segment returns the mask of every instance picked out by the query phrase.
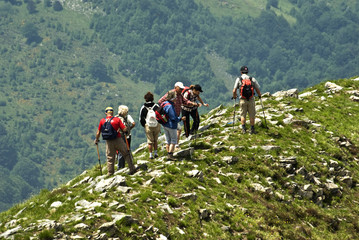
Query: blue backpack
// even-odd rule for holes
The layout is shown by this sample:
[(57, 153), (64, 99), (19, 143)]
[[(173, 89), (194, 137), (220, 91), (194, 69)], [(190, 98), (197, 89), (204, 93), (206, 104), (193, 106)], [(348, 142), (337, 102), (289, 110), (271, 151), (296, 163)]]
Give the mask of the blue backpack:
[(103, 140), (109, 140), (116, 139), (118, 134), (116, 130), (113, 127), (111, 123), (111, 122), (114, 117), (110, 118), (112, 119), (107, 119), (105, 123), (103, 124), (101, 129), (102, 135)]

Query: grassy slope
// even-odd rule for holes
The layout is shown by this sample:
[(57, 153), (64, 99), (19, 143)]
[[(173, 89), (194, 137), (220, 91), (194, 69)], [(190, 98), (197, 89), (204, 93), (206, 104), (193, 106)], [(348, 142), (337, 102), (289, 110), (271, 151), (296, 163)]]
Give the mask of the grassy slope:
[[(99, 120), (103, 115), (103, 109), (109, 105), (116, 107), (122, 103), (130, 106), (131, 115), (136, 119), (138, 118), (137, 107), (143, 103), (143, 97), (146, 92), (154, 90), (154, 85), (146, 83), (140, 81), (136, 83), (120, 74), (117, 68), (119, 56), (111, 54), (97, 38), (89, 27), (90, 17), (85, 14), (72, 10), (65, 6), (64, 11), (56, 12), (50, 8), (46, 8), (41, 4), (36, 4), (38, 13), (30, 16), (26, 9), (26, 3), (20, 7), (16, 7), (17, 12), (12, 20), (1, 26), (3, 43), (1, 47), (8, 50), (2, 53), (2, 59), (0, 63), (0, 67), (6, 69), (13, 64), (23, 68), (26, 79), (20, 80), (20, 84), (2, 84), (0, 100), (6, 101), (8, 105), (0, 107), (5, 121), (10, 120), (10, 116), (19, 116), (32, 127), (40, 125), (48, 118), (59, 117), (58, 111), (64, 113), (68, 116), (72, 114), (81, 115), (85, 126), (79, 136), (89, 144), (89, 151), (95, 157), (96, 150), (92, 145), (92, 141)], [(47, 168), (41, 169), (46, 179), (45, 186), (51, 188), (66, 181), (70, 178), (59, 173), (61, 163), (72, 165), (75, 158), (80, 159), (84, 157), (75, 149), (66, 148), (60, 146), (52, 140), (53, 136), (48, 136), (38, 131), (36, 136), (32, 136), (33, 145), (42, 146), (45, 151), (49, 148), (63, 152), (62, 156), (49, 157), (48, 162), (44, 163)], [(98, 83), (87, 85), (88, 78), (83, 79), (83, 73), (92, 60), (99, 57), (113, 66), (110, 72), (113, 83)], [(27, 45), (19, 28), (28, 22), (35, 23), (39, 30), (39, 35), (44, 39), (40, 45)], [(57, 37), (66, 42), (66, 48), (62, 51), (56, 48), (52, 43)], [(84, 37), (91, 40), (88, 45), (70, 35), (77, 32), (82, 33)], [(63, 131), (70, 128), (68, 122), (57, 126), (56, 131)], [(37, 65), (32, 66), (35, 62), (46, 61), (46, 66)], [(61, 25), (61, 31), (56, 28), (48, 25)], [(15, 122), (11, 121), (6, 126), (10, 129)], [(135, 131), (143, 131), (139, 126)], [(41, 72), (46, 72), (45, 77)], [(107, 95), (113, 96), (108, 99)]]
[[(0, 232), (5, 230), (4, 224), (12, 219), (11, 217), (24, 208), (18, 223), (24, 228), (40, 219), (50, 219), (63, 222), (64, 217), (74, 214), (74, 203), (82, 199), (102, 202), (102, 206), (96, 208), (96, 212), (105, 214), (97, 218), (91, 218), (91, 214), (87, 213), (84, 221), (64, 223), (62, 231), (68, 235), (73, 234), (84, 236), (93, 234), (102, 223), (111, 221), (111, 214), (116, 214), (119, 210), (108, 205), (115, 200), (126, 206), (121, 211), (140, 221), (136, 223), (117, 222), (121, 236), (126, 236), (130, 239), (140, 239), (146, 236), (150, 238), (162, 234), (175, 239), (253, 239), (257, 238), (266, 239), (350, 239), (359, 238), (359, 229), (357, 219), (359, 208), (356, 200), (359, 195), (358, 187), (350, 188), (334, 179), (341, 187), (343, 194), (324, 201), (323, 206), (319, 206), (309, 200), (302, 199), (288, 186), (294, 182), (300, 186), (311, 184), (315, 191), (318, 187), (299, 174), (289, 175), (278, 164), (280, 157), (297, 156), (298, 168), (303, 167), (315, 174), (323, 183), (332, 178), (329, 168), (330, 160), (336, 160), (343, 169), (350, 171), (356, 185), (358, 178), (359, 168), (358, 164), (359, 138), (357, 122), (359, 110), (357, 103), (349, 100), (348, 90), (359, 90), (359, 82), (344, 79), (335, 82), (345, 88), (342, 92), (331, 97), (325, 93), (324, 82), (305, 91), (316, 91), (315, 94), (304, 99), (285, 98), (279, 101), (274, 98), (264, 99), (267, 116), (279, 123), (275, 125), (269, 124), (269, 129), (258, 128), (259, 135), (240, 135), (237, 124), (234, 132), (232, 126), (225, 124), (232, 120), (233, 107), (229, 107), (224, 116), (217, 118), (218, 122), (203, 132), (199, 138), (190, 143), (184, 142), (181, 147), (191, 146), (195, 148), (193, 158), (174, 162), (165, 163), (160, 160), (148, 163), (148, 173), (141, 171), (133, 177), (126, 175), (127, 185), (132, 188), (130, 195), (110, 190), (104, 195), (84, 190), (86, 183), (72, 189), (72, 185), (87, 176), (95, 177), (99, 175), (98, 170), (94, 168), (87, 173), (76, 178), (68, 185), (64, 185), (52, 192), (46, 191), (0, 215)], [(292, 114), (296, 120), (311, 120), (322, 126), (311, 125), (307, 128), (283, 124), (283, 120), (288, 114)], [(284, 200), (280, 200), (277, 196), (258, 192), (253, 189), (252, 183), (259, 183), (284, 196)], [(156, 182), (148, 186), (142, 185), (152, 177), (147, 174), (155, 169), (165, 172), (163, 176), (156, 178)], [(339, 146), (332, 137), (348, 138), (353, 145), (348, 148)], [(198, 169), (204, 173), (203, 181), (188, 176), (187, 171)], [(191, 192), (197, 193), (197, 200), (182, 200), (178, 198), (180, 194)], [(210, 220), (199, 220), (198, 213), (199, 209), (207, 209), (211, 214)], [(251, 146), (263, 146), (273, 144), (281, 149), (268, 152)], [(240, 158), (236, 164), (229, 165), (223, 161), (223, 156), (234, 156)], [(36, 229), (17, 234), (19, 238), (36, 235), (41, 231)], [(88, 224), (91, 229), (79, 231), (73, 227), (80, 222)], [(55, 211), (48, 208), (55, 201), (63, 201), (64, 205)], [(174, 213), (163, 211), (157, 206), (161, 203), (167, 203)], [(137, 161), (148, 158), (148, 154), (140, 150), (135, 157)], [(216, 114), (220, 108), (202, 117), (202, 122)], [(158, 228), (158, 232), (143, 231), (151, 226)], [(178, 227), (184, 231), (185, 235), (179, 234)], [(268, 177), (272, 178), (273, 184), (268, 183)], [(46, 233), (53, 236), (55, 230)], [(280, 115), (275, 111), (285, 111)], [(295, 111), (301, 107), (303, 111)]]

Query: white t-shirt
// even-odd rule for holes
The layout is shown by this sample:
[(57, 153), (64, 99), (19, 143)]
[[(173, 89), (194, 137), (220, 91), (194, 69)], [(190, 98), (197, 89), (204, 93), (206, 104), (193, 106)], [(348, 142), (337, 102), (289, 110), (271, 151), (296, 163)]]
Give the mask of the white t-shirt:
[[(242, 82), (239, 77), (238, 77), (235, 82), (234, 87), (234, 89), (240, 89), (240, 88), (242, 84)], [(254, 77), (252, 77), (252, 82), (254, 90), (255, 89), (259, 89), (260, 87), (259, 83), (258, 83)], [(249, 77), (247, 74), (243, 74), (241, 75), (242, 79), (249, 79), (250, 75)]]

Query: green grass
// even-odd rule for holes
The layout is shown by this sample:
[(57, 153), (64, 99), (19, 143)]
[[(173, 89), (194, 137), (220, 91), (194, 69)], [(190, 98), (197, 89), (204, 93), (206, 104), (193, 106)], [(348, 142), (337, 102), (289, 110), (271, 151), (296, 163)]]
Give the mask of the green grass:
[[(324, 82), (305, 91), (317, 89), (316, 94), (303, 100), (288, 98), (279, 101), (273, 98), (264, 102), (267, 108), (280, 109), (279, 104), (288, 102), (292, 108), (303, 108), (303, 112), (290, 111), (294, 118), (301, 120), (308, 119), (322, 125), (318, 128), (313, 126), (306, 127), (289, 125), (283, 126), (269, 124), (269, 129), (258, 127), (258, 135), (243, 135), (239, 133), (239, 122), (235, 126), (235, 132), (231, 125), (223, 125), (228, 119), (232, 119), (233, 107), (228, 107), (227, 113), (218, 119), (223, 123), (215, 124), (190, 144), (195, 148), (193, 159), (184, 159), (167, 165), (154, 161), (148, 164), (149, 169), (158, 169), (165, 173), (151, 185), (143, 186), (144, 182), (152, 178), (143, 172), (138, 176), (126, 176), (127, 185), (132, 188), (132, 196), (112, 190), (108, 191), (105, 198), (98, 193), (90, 193), (86, 188), (88, 184), (72, 187), (86, 176), (97, 177), (99, 173), (96, 167), (90, 168), (86, 174), (76, 177), (68, 187), (64, 185), (52, 191), (44, 190), (24, 203), (18, 204), (6, 212), (0, 214), (0, 232), (6, 231), (4, 224), (23, 208), (18, 224), (25, 228), (40, 219), (49, 219), (60, 221), (67, 215), (74, 214), (74, 204), (81, 199), (102, 202), (102, 206), (95, 209), (97, 213), (103, 213), (103, 217), (91, 218), (86, 213), (84, 222), (90, 226), (91, 230), (77, 230), (73, 227), (80, 222), (64, 223), (62, 232), (69, 234), (90, 234), (103, 223), (112, 221), (111, 214), (118, 211), (108, 205), (114, 200), (126, 205), (122, 212), (132, 216), (137, 222), (120, 221), (116, 223), (122, 237), (127, 238), (156, 237), (160, 233), (173, 239), (201, 239), (205, 238), (228, 239), (354, 239), (359, 237), (357, 218), (359, 208), (356, 202), (359, 195), (358, 187), (350, 188), (336, 180), (335, 183), (341, 185), (343, 193), (341, 197), (335, 196), (324, 200), (323, 206), (316, 205), (313, 201), (299, 198), (293, 189), (287, 186), (294, 182), (300, 186), (312, 184), (315, 191), (320, 188), (299, 174), (291, 176), (278, 163), (281, 156), (286, 157), (296, 156), (298, 164), (297, 169), (304, 166), (308, 172), (315, 173), (322, 183), (331, 177), (328, 165), (331, 160), (337, 161), (341, 167), (351, 172), (354, 182), (358, 181), (359, 167), (355, 160), (358, 153), (355, 149), (359, 146), (358, 129), (356, 121), (359, 110), (357, 103), (349, 100), (349, 95), (344, 92), (350, 88), (359, 90), (359, 83), (346, 79), (334, 81), (345, 88), (343, 92), (330, 98), (325, 92)], [(33, 235), (43, 239), (52, 238), (53, 230), (34, 231), (15, 234), (15, 239), (26, 238)], [(341, 148), (331, 137), (344, 137), (351, 140), (353, 148)], [(272, 189), (273, 194), (256, 192), (252, 187), (252, 183), (259, 183), (264, 187)], [(198, 169), (204, 173), (204, 181), (189, 177), (187, 171)], [(238, 163), (229, 165), (221, 159), (225, 156), (238, 156)], [(181, 194), (196, 192), (197, 200), (187, 200), (178, 198)], [(210, 211), (211, 219), (199, 219), (200, 208)], [(280, 150), (266, 152), (259, 147), (266, 145), (280, 146)], [(60, 201), (64, 204), (54, 211), (48, 208), (55, 201)], [(217, 153), (213, 145), (223, 141), (223, 150)], [(173, 212), (158, 208), (161, 203), (167, 203)], [(158, 232), (144, 231), (151, 226), (157, 228)], [(278, 192), (284, 196), (284, 200), (280, 200), (274, 193)], [(205, 121), (211, 114), (202, 115), (201, 121)], [(134, 157), (138, 159), (145, 152), (140, 152)], [(268, 182), (268, 177), (274, 182), (271, 186)], [(327, 99), (320, 104), (322, 95)], [(237, 146), (237, 149), (229, 150), (231, 146)], [(283, 121), (282, 113), (277, 119)], [(236, 177), (228, 173), (239, 173)], [(186, 234), (180, 235), (178, 228)]]

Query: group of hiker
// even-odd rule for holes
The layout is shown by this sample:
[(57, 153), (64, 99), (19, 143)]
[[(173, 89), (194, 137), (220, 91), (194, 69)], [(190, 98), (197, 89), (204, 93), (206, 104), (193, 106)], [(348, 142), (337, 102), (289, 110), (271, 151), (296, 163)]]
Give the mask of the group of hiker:
[[(165, 134), (166, 142), (167, 160), (175, 160), (173, 154), (176, 148), (179, 148), (179, 142), (182, 132), (182, 123), (184, 127), (184, 135), (187, 137), (196, 133), (199, 127), (200, 121), (198, 111), (198, 107), (205, 106), (210, 106), (202, 101), (200, 94), (203, 88), (198, 84), (192, 85), (186, 88), (182, 82), (176, 82), (173, 89), (169, 91), (155, 103), (154, 96), (151, 92), (147, 92), (144, 97), (145, 102), (140, 109), (139, 120), (145, 131), (150, 159), (158, 158), (158, 140), (162, 126)], [(95, 143), (97, 146), (101, 134), (106, 143), (106, 150), (108, 175), (113, 175), (115, 170), (116, 154), (119, 158), (118, 163), (118, 169), (125, 168), (125, 160), (130, 170), (128, 174), (132, 174), (136, 172), (132, 159), (130, 148), (131, 140), (131, 129), (135, 127), (135, 122), (132, 117), (128, 114), (128, 106), (120, 105), (118, 109), (118, 115), (114, 116), (114, 109), (108, 106), (105, 110), (106, 117), (100, 120), (95, 139)], [(259, 85), (255, 78), (248, 76), (248, 68), (244, 65), (241, 69), (241, 76), (236, 79), (233, 91), (233, 99), (237, 99), (237, 89), (240, 93), (240, 105), (241, 113), (242, 133), (246, 133), (246, 115), (249, 114), (251, 128), (250, 133), (255, 134), (256, 132), (254, 128), (255, 110), (254, 91), (255, 89), (260, 99), (261, 95)], [(190, 116), (193, 120), (192, 127), (190, 125)]]

